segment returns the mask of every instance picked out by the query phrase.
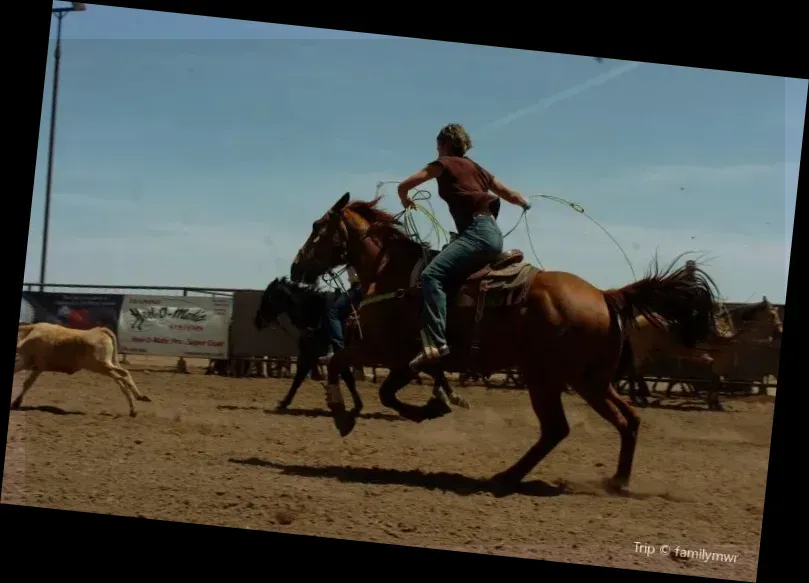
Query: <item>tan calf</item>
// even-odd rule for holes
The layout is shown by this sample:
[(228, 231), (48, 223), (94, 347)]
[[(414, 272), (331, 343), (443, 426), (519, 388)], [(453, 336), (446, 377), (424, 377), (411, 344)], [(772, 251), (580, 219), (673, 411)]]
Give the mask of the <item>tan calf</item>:
[(48, 323), (19, 324), (15, 363), (15, 373), (25, 370), (32, 371), (24, 382), (22, 391), (12, 403), (11, 409), (19, 409), (24, 396), (43, 372), (57, 372), (71, 375), (83, 369), (112, 378), (118, 384), (128, 401), (130, 408), (130, 416), (136, 416), (133, 397), (140, 401), (151, 402), (150, 398), (140, 392), (128, 371), (121, 367), (118, 358), (117, 340), (115, 334), (105, 327), (98, 327), (87, 330), (79, 330)]

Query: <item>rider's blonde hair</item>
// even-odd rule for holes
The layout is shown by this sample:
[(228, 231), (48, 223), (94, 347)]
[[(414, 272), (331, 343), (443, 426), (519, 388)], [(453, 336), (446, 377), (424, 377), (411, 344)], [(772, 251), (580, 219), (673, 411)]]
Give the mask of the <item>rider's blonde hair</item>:
[(469, 135), (465, 129), (461, 124), (448, 124), (442, 128), (437, 137), (437, 141), (444, 145), (450, 154), (457, 156), (464, 156), (472, 147), (472, 141)]

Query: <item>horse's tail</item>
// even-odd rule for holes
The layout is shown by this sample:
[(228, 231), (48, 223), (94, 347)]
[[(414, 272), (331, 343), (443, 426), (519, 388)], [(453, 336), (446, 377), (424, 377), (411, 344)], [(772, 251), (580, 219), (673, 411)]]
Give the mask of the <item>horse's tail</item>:
[(692, 348), (712, 334), (716, 334), (717, 316), (719, 308), (714, 291), (716, 287), (710, 277), (696, 264), (673, 269), (674, 265), (680, 257), (676, 257), (668, 268), (660, 272), (655, 258), (649, 274), (642, 279), (616, 290), (604, 291), (605, 299), (616, 310), (624, 325), (624, 329), (635, 324), (635, 313), (645, 316), (653, 326), (676, 335), (684, 346)]

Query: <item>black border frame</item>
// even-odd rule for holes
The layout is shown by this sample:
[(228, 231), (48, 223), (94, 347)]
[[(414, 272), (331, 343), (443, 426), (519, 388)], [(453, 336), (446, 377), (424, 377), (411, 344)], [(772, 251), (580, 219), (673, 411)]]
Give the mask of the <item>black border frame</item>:
[[(738, 6), (713, 13), (710, 7), (684, 11), (684, 5), (655, 5), (644, 11), (541, 4), (492, 12), (489, 4), (377, 4), (353, 11), (345, 5), (310, 7), (289, 2), (277, 7), (245, 0), (224, 2), (165, 0), (131, 0), (96, 4), (423, 38), (801, 78), (807, 79), (807, 67), (799, 55), (801, 19), (784, 8), (766, 15), (760, 6), (746, 14)], [(388, 578), (392, 566), (402, 576), (436, 574), (448, 567), (454, 575), (482, 573), (488, 567), (494, 576), (525, 574), (546, 578), (578, 575), (598, 580), (711, 580), (703, 578), (484, 555), (205, 526), (0, 504), (0, 529), (6, 532), (5, 554), (10, 565), (24, 565), (20, 559), (36, 558), (35, 569), (86, 570), (108, 559), (124, 570), (162, 576), (180, 567), (184, 576), (198, 569), (211, 575), (220, 568), (230, 576), (255, 570), (272, 578), (288, 564), (298, 572), (294, 553), (300, 553), (306, 577), (317, 572)], [(23, 0), (4, 7), (9, 22), (21, 28), (6, 53), (6, 98), (18, 121), (29, 124), (27, 132), (6, 132), (15, 138), (6, 154), (14, 159), (7, 166), (5, 191), (16, 255), (9, 255), (17, 286), (3, 286), (11, 295), (12, 312), (7, 313), (7, 352), (11, 364), (11, 328), (18, 324), (13, 318), (22, 288), (43, 93), (51, 17), (49, 3)], [(760, 553), (758, 581), (789, 581), (790, 565), (798, 572), (800, 532), (790, 535), (775, 526), (788, 524), (794, 506), (803, 505), (787, 488), (796, 482), (794, 472), (786, 476), (791, 447), (800, 456), (787, 414), (799, 410), (798, 370), (789, 352), (795, 340), (782, 342), (780, 377), (788, 387), (779, 394), (775, 406)], [(796, 207), (790, 272), (798, 265), (800, 203)], [(467, 27), (445, 27), (444, 11), (457, 20), (459, 6), (465, 7)], [(799, 278), (788, 277), (787, 298), (802, 298)], [(801, 317), (800, 303), (790, 303), (790, 330), (797, 330)], [(353, 559), (362, 555), (381, 564), (366, 570), (354, 567)], [(0, 417), (6, 428), (0, 438), (5, 447), (9, 409), (1, 408)], [(805, 190), (807, 174), (801, 165), (798, 192)], [(115, 576), (107, 566), (98, 574)], [(792, 377), (798, 390), (790, 389)]]

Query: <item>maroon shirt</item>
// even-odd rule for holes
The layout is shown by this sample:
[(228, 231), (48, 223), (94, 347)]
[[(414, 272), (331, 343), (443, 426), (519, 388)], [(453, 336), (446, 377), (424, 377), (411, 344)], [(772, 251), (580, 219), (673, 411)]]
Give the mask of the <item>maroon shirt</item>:
[(489, 192), (495, 177), (491, 173), (469, 158), (464, 156), (441, 156), (436, 160), (432, 162), (427, 166), (440, 169), (440, 173), (437, 178), (439, 197), (447, 203), (459, 234), (470, 226), (475, 214), (497, 214), (496, 210), (492, 208), (492, 203), (500, 200)]

